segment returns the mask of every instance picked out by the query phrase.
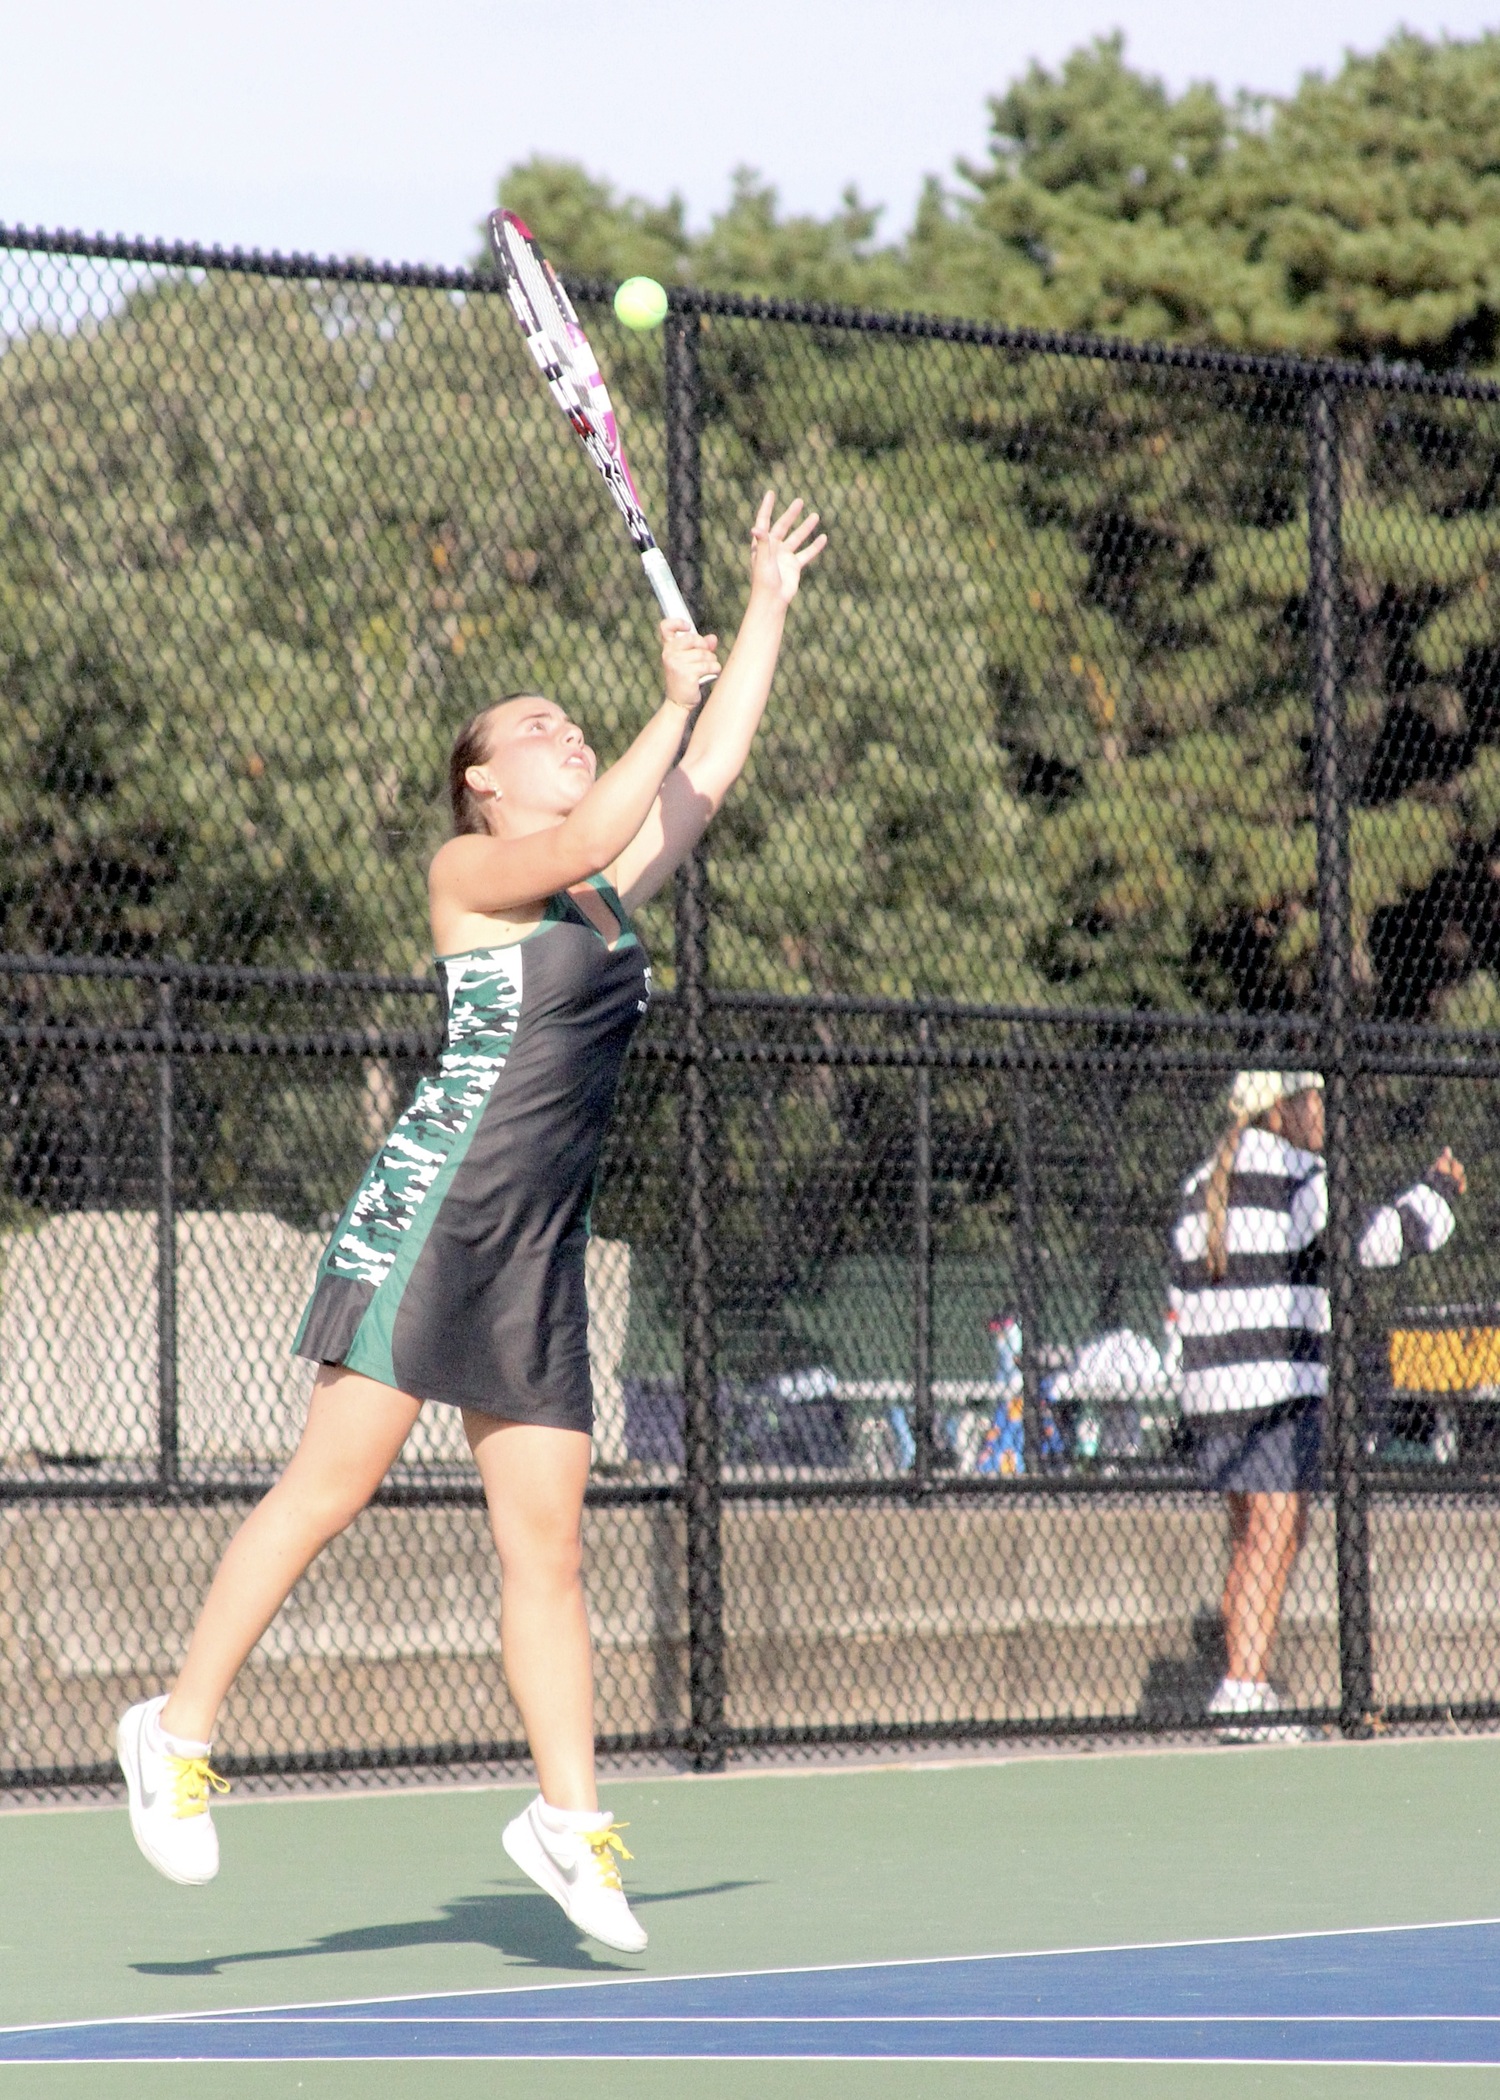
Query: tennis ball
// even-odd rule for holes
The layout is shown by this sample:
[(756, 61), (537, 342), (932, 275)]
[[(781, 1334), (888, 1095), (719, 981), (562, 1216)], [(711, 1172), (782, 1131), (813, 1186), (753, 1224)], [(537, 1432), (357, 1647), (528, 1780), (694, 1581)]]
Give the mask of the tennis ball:
[(635, 275), (621, 283), (614, 297), (614, 311), (622, 324), (634, 330), (649, 330), (662, 324), (668, 309), (668, 297), (663, 285), (648, 277)]

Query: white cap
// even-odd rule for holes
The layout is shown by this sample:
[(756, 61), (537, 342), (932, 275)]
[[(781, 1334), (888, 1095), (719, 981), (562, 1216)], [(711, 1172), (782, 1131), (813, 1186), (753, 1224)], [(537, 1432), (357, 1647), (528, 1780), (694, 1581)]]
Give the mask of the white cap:
[(1249, 1070), (1236, 1073), (1229, 1092), (1228, 1107), (1232, 1117), (1249, 1122), (1264, 1114), (1278, 1101), (1306, 1092), (1323, 1090), (1324, 1082), (1322, 1075), (1315, 1071), (1269, 1071)]

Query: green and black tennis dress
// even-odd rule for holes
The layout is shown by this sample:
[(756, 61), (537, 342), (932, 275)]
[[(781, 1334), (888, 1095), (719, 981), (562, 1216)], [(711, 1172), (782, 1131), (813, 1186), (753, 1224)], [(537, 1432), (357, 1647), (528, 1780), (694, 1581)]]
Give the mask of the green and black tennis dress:
[(613, 889), (599, 877), (592, 883), (621, 925), (613, 946), (565, 892), (550, 899), (541, 924), (514, 943), (438, 958), (447, 1002), (447, 1026), (438, 1071), (423, 1082), (370, 1166), (332, 1235), (294, 1346), (300, 1356), (345, 1366), (424, 1400), (442, 1401), (508, 1419), (590, 1432), (593, 1423), (584, 1275), (589, 1203), (623, 1059), (650, 994), (649, 962)]

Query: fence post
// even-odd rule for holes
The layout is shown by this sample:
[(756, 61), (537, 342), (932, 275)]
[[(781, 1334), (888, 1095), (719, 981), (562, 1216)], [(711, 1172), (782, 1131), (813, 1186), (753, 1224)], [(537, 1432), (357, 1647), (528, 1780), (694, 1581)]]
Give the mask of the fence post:
[(82, 1088), (84, 1104), (82, 1122), (84, 1149), (82, 1166), (83, 1200), (86, 1209), (96, 1210), (102, 1207), (104, 1199), (104, 1135), (102, 1105), (104, 1068), (98, 1059), (90, 1059), (84, 1064)]
[[(712, 1271), (712, 1112), (708, 1023), (708, 882), (706, 852), (701, 844), (678, 873), (675, 910), (676, 981), (682, 1024), (682, 1107), (684, 1475), (689, 1657), (690, 1748), (696, 1770), (716, 1771), (724, 1766), (725, 1674), (723, 1609), (720, 1453)], [(701, 518), (701, 387), (697, 316), (672, 313), (667, 319), (664, 349), (666, 460), (670, 558), (694, 622), (702, 623)]]
[(170, 979), (160, 979), (157, 988), (157, 1029), (160, 1046), (157, 1063), (157, 1316), (158, 1478), (165, 1483), (175, 1482), (179, 1473), (179, 1452), (176, 1269), (174, 1006), (173, 987)]
[(758, 1327), (757, 1372), (774, 1373), (783, 1369), (783, 1262), (778, 1110), (781, 1096), (775, 1069), (767, 1071), (760, 1095), (757, 1140), (757, 1207), (761, 1252), (761, 1279), (757, 1292)]
[(1352, 941), (1347, 740), (1339, 607), (1341, 584), (1340, 458), (1338, 396), (1325, 384), (1310, 393), (1307, 410), (1308, 488), (1308, 628), (1314, 728), (1321, 1059), (1325, 1082), (1328, 1206), (1326, 1270), (1330, 1303), (1326, 1429), (1335, 1489), (1341, 1728), (1347, 1736), (1368, 1733), (1373, 1694), (1369, 1535), (1357, 1359), (1358, 1229), (1353, 1145), (1356, 1078), (1352, 1021)]
[(1038, 1251), (1035, 1151), (1031, 1073), (1024, 1065), (1017, 1070), (1014, 1099), (1016, 1248), (1015, 1253), (1016, 1313), (1020, 1323), (1022, 1342), (1020, 1363), (1023, 1411), (1023, 1461), (1028, 1472), (1040, 1472), (1042, 1457), (1040, 1398), (1040, 1321), (1037, 1265)]
[[(913, 1166), (913, 1363), (912, 1428), (914, 1447), (912, 1485), (920, 1492), (929, 1485), (934, 1460), (934, 1428), (932, 1390), (932, 1307), (933, 1285), (932, 1208), (932, 1068), (924, 1061), (918, 1063), (915, 1074)], [(930, 1022), (924, 1017), (918, 1024), (919, 1050), (926, 1052), (931, 1040)]]

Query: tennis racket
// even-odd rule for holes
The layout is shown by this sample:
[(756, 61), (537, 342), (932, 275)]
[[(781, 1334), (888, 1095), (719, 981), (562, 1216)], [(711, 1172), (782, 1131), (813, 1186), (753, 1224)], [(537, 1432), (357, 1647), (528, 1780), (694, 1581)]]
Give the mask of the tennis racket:
[(566, 291), (526, 224), (513, 212), (501, 208), (487, 218), (490, 245), (516, 319), (553, 396), (612, 495), (664, 616), (695, 626), (667, 560), (651, 532), (624, 453), (612, 404), (595, 356)]

